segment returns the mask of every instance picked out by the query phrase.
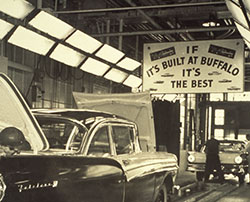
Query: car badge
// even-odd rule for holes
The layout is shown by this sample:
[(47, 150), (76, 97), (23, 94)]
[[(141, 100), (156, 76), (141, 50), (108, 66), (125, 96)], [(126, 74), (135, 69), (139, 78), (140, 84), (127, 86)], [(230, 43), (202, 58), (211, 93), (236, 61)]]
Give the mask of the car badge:
[(34, 184), (19, 184), (18, 187), (19, 192), (20, 192), (36, 189), (47, 188), (51, 187), (52, 188), (56, 188), (58, 185), (58, 181), (54, 180), (56, 181), (51, 182), (41, 183), (38, 182)]

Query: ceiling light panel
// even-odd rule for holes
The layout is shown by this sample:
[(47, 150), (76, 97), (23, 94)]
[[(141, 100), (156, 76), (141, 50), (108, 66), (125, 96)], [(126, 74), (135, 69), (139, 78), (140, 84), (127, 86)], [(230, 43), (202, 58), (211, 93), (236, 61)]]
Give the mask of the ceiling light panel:
[(50, 59), (51, 58), (58, 61), (70, 66), (75, 67), (77, 67), (86, 57), (86, 56), (64, 45), (60, 44), (59, 44), (50, 55)]
[(130, 75), (123, 83), (124, 85), (134, 88), (138, 88), (142, 83), (142, 79), (133, 75)]
[(122, 58), (125, 54), (119, 50), (110, 46), (106, 44), (96, 53), (96, 57), (97, 56), (107, 61), (115, 64), (116, 63)]
[(34, 6), (28, 2), (24, 0), (0, 0), (0, 11), (8, 15), (18, 19), (24, 19), (33, 9), (34, 11)]
[(85, 62), (80, 68), (81, 70), (82, 68), (82, 70), (95, 75), (99, 76), (103, 76), (106, 71), (110, 68), (109, 65), (106, 64), (100, 61), (96, 60), (92, 58), (88, 58)]
[(84, 51), (91, 54), (99, 48), (102, 44), (101, 42), (90, 36), (78, 30), (72, 34), (72, 35), (65, 41), (71, 45)]
[(127, 78), (128, 74), (124, 72), (114, 68), (113, 68), (108, 72), (106, 73), (104, 77), (109, 80), (119, 83), (121, 83)]
[(14, 32), (9, 39), (8, 42), (15, 45), (20, 47), (31, 51), (41, 55), (46, 55), (51, 48), (53, 46), (55, 42), (43, 36), (36, 33), (21, 26), (19, 26)]
[(9, 23), (5, 21), (0, 19), (0, 40), (2, 40), (6, 35), (14, 26), (14, 25)]
[(72, 33), (75, 29), (70, 25), (50, 14), (46, 12), (42, 11), (40, 11), (29, 23), (29, 24), (37, 29), (54, 37), (61, 40), (65, 39), (68, 36)]
[(138, 68), (141, 64), (141, 63), (137, 61), (127, 57), (124, 58), (124, 59), (120, 61), (117, 65), (118, 66), (127, 70), (132, 71), (133, 71)]
[(227, 6), (233, 17), (236, 21), (240, 23), (247, 28), (249, 28), (249, 27), (243, 12), (241, 8), (238, 4), (231, 2), (233, 1), (227, 0), (226, 2)]

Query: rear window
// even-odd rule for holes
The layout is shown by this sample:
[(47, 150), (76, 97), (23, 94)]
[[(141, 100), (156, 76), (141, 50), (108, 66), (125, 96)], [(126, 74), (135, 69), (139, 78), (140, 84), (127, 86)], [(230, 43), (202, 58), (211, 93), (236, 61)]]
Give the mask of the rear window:
[(85, 130), (74, 123), (69, 121), (58, 120), (54, 119), (39, 119), (38, 117), (38, 121), (49, 143), (51, 149), (61, 149), (73, 151), (78, 151), (80, 148), (82, 141), (83, 138), (86, 132)]

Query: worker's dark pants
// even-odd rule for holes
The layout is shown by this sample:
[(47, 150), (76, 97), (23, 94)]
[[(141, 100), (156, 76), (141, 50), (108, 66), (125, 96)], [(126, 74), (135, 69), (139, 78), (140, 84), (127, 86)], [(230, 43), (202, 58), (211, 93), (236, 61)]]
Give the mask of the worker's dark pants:
[(219, 157), (219, 155), (215, 154), (207, 154), (206, 157), (205, 174), (205, 181), (208, 181), (209, 179), (210, 174), (213, 174), (215, 169), (217, 173), (217, 174), (219, 178), (219, 181), (223, 181), (224, 179), (223, 173), (221, 169), (221, 165)]

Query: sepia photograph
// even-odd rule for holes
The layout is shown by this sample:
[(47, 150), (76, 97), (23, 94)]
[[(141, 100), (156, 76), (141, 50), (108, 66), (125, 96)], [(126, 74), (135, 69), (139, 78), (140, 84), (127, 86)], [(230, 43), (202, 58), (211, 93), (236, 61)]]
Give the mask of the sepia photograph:
[(0, 0), (0, 190), (0, 202), (193, 202), (250, 202), (250, 0)]

